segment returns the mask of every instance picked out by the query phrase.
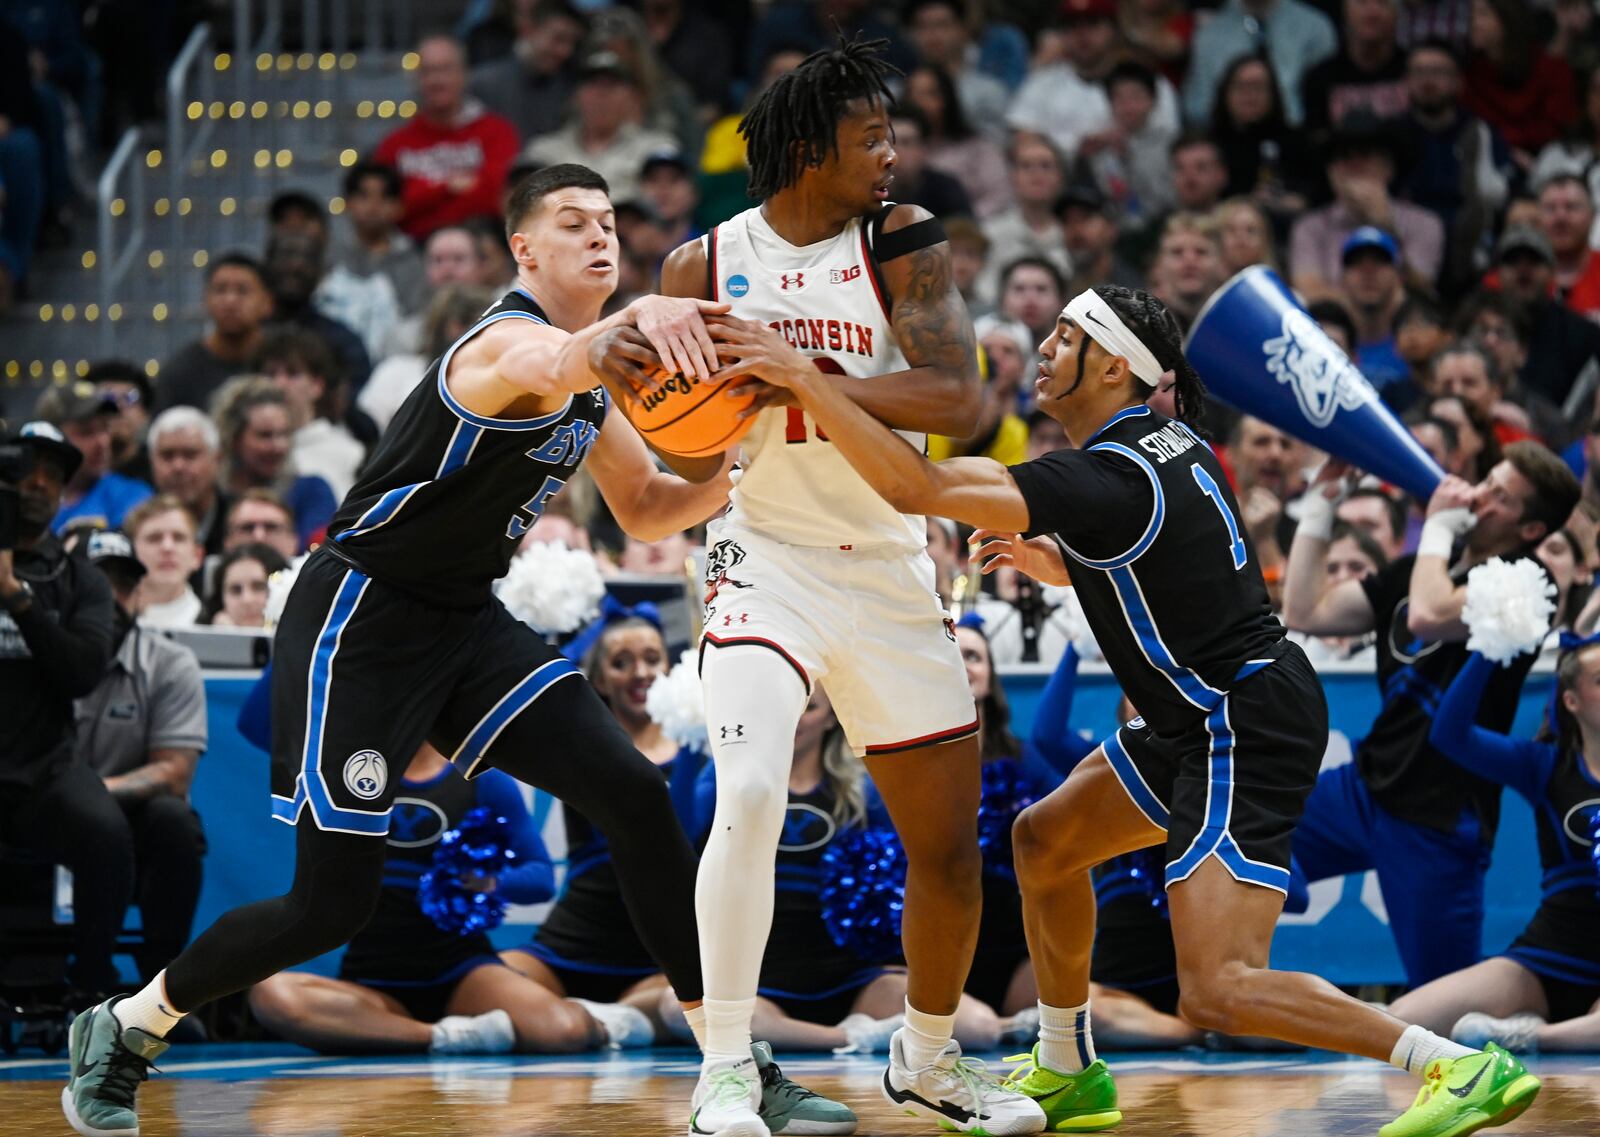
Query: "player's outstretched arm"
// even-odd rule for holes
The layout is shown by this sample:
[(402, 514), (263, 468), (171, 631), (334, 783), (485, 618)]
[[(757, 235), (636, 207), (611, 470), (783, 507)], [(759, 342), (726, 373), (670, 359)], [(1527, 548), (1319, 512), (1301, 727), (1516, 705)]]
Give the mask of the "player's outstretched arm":
[(658, 470), (645, 443), (614, 404), (608, 412), (599, 438), (587, 457), (586, 466), (621, 528), (632, 537), (652, 542), (707, 520), (725, 505), (731, 486), (732, 455), (720, 460), (713, 477), (694, 482)]
[(724, 320), (712, 329), (730, 371), (751, 375), (771, 385), (792, 391), (833, 445), (888, 503), (902, 512), (930, 514), (962, 521), (974, 526), (1016, 532), (1028, 529), (1029, 510), (1007, 467), (988, 458), (965, 457), (934, 464), (907, 443), (782, 340), (768, 335), (766, 327), (746, 321)]

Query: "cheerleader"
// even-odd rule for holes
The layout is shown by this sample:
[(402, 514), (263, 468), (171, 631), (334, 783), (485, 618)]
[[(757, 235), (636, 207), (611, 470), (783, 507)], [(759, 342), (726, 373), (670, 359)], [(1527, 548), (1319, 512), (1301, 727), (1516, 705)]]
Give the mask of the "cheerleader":
[(1519, 741), (1475, 725), (1479, 703), (1496, 666), (1475, 652), (1450, 684), (1435, 712), (1429, 743), (1467, 771), (1514, 789), (1534, 807), (1542, 868), (1542, 902), (1528, 925), (1503, 954), (1440, 978), (1402, 997), (1390, 1009), (1394, 1015), (1439, 1031), (1447, 1030), (1462, 1045), (1480, 1046), (1489, 1039), (1517, 1052), (1600, 1050), (1600, 832), (1600, 636), (1581, 640), (1563, 636), (1552, 716), (1554, 740)]

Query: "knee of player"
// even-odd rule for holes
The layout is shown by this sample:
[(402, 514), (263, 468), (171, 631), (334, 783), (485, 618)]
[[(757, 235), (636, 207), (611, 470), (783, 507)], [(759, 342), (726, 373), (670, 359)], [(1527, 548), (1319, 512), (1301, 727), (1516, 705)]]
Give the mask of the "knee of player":
[(1231, 1035), (1250, 1034), (1249, 1009), (1255, 1000), (1254, 988), (1250, 980), (1252, 970), (1241, 965), (1232, 965), (1207, 973), (1180, 972), (1179, 1015), (1197, 1029)]
[(720, 819), (752, 822), (765, 821), (779, 823), (788, 801), (787, 780), (788, 767), (784, 767), (781, 777), (770, 776), (767, 772), (752, 769), (724, 775), (719, 769), (716, 815)]
[(260, 982), (249, 990), (248, 1000), (252, 1013), (262, 1024), (270, 1029), (276, 1029), (293, 1020), (299, 1011), (299, 1002), (295, 990), (295, 980), (287, 973), (280, 973)]
[(518, 1050), (525, 1052), (554, 1053), (574, 1053), (598, 1048), (606, 1042), (605, 1031), (595, 1019), (579, 1005), (568, 1000), (556, 1004), (535, 1017), (515, 1016), (514, 1023)]
[(1025, 876), (1033, 872), (1062, 867), (1061, 861), (1069, 857), (1076, 844), (1067, 826), (1046, 824), (1042, 812), (1036, 804), (1021, 811), (1013, 823), (1011, 834), (1014, 861), (1019, 876)]

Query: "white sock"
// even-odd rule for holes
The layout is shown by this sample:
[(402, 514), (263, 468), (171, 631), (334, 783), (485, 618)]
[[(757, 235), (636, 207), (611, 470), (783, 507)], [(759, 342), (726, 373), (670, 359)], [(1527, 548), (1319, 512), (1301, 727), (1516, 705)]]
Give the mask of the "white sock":
[(123, 1028), (137, 1028), (155, 1037), (164, 1038), (187, 1014), (173, 1009), (168, 1001), (165, 985), (165, 969), (140, 991), (118, 1002), (113, 1009), (114, 1015)]
[(1392, 1065), (1418, 1077), (1423, 1077), (1429, 1064), (1437, 1059), (1457, 1059), (1477, 1052), (1429, 1031), (1418, 1025), (1410, 1025), (1405, 1030), (1396, 1045), (1389, 1060)]
[(706, 1014), (703, 1004), (690, 1008), (684, 1008), (683, 1012), (688, 1026), (698, 1047), (704, 1054), (707, 1044), (707, 1029)]
[(1086, 1003), (1078, 1007), (1060, 1008), (1050, 1006), (1040, 1001), (1038, 1007), (1040, 1016), (1038, 1058), (1041, 1065), (1059, 1073), (1070, 1074), (1079, 1073), (1097, 1060), (1091, 1032), (1090, 1005)]
[(750, 1026), (756, 1000), (752, 998), (741, 1000), (716, 1000), (708, 997), (702, 1003), (701, 1012), (704, 1017), (705, 1042), (703, 1046), (703, 1065), (708, 1068), (712, 1065), (742, 1061), (751, 1057), (752, 1038)]
[(905, 1023), (901, 1046), (909, 1070), (920, 1070), (933, 1063), (951, 1040), (956, 1017), (954, 1013), (946, 1015), (929, 1014), (915, 1009), (907, 999), (905, 1003)]

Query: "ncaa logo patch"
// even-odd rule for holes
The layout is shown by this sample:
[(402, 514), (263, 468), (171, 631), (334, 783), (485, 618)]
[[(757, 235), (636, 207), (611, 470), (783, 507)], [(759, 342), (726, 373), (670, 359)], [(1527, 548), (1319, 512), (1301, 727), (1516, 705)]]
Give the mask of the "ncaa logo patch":
[(748, 294), (750, 287), (747, 277), (741, 274), (736, 274), (725, 280), (725, 288), (730, 297), (741, 298)]
[(357, 752), (349, 757), (344, 765), (343, 776), (344, 784), (353, 795), (362, 800), (371, 801), (381, 796), (385, 788), (387, 779), (387, 764), (382, 755), (375, 750), (366, 749)]

